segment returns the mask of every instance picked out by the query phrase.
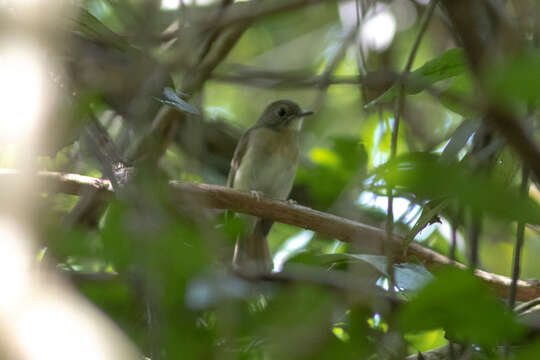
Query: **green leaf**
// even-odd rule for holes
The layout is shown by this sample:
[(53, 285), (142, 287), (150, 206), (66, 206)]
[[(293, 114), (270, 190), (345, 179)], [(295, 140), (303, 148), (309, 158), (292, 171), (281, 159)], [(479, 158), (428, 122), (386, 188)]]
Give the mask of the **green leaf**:
[(387, 259), (385, 256), (381, 255), (358, 254), (342, 254), (343, 256), (362, 261), (368, 263), (381, 273), (381, 275), (388, 276), (387, 269)]
[(439, 98), (441, 103), (447, 108), (452, 111), (465, 117), (475, 117), (479, 115), (478, 113), (474, 111), (469, 107), (464, 106), (458, 101), (453, 100), (456, 96), (465, 99), (469, 99), (474, 98), (475, 88), (472, 76), (469, 71), (466, 71), (452, 79), (450, 87), (442, 92)]
[(519, 325), (508, 308), (489, 291), (486, 284), (469, 272), (452, 268), (448, 268), (436, 274), (435, 279), (422, 289), (414, 299), (404, 305), (399, 316), (399, 323), (402, 330), (406, 332), (415, 332), (441, 328), (445, 329), (450, 338), (479, 345), (493, 346), (504, 340), (516, 339), (523, 333), (523, 327)]
[(523, 101), (534, 103), (540, 100), (540, 50), (531, 50), (510, 58), (490, 68), (484, 73), (484, 77), (492, 96), (501, 101), (508, 103)]
[(329, 148), (315, 148), (310, 151), (311, 166), (303, 166), (298, 169), (296, 178), (296, 182), (301, 185), (305, 185), (309, 190), (316, 203), (311, 206), (320, 209), (325, 209), (332, 205), (353, 177), (364, 171), (367, 164), (367, 153), (364, 145), (358, 138), (350, 136), (336, 136), (332, 138), (332, 146)]
[(438, 199), (447, 197), (456, 199), (464, 205), (493, 216), (510, 221), (521, 221), (532, 224), (540, 224), (540, 206), (528, 197), (521, 194), (517, 188), (502, 182), (487, 174), (473, 173), (462, 163), (449, 163), (442, 161), (437, 155), (425, 153), (408, 153), (393, 160), (379, 167), (376, 171), (378, 177), (391, 184), (400, 192), (412, 194), (422, 199)]
[(421, 264), (405, 263), (401, 264), (395, 264), (394, 269), (395, 281), (398, 288), (404, 291), (417, 291), (424, 287), (428, 283), (434, 278), (432, 274)]
[(125, 52), (132, 48), (127, 39), (116, 33), (110, 29), (88, 10), (82, 8), (75, 12), (76, 16), (69, 16), (68, 19), (72, 24), (75, 30), (85, 38), (98, 43), (105, 44), (109, 46)]
[[(394, 264), (394, 273), (396, 286), (403, 291), (417, 291), (433, 279), (433, 276), (423, 265), (410, 263)], [(346, 258), (360, 260), (369, 264), (382, 275), (389, 277), (387, 271), (388, 261), (386, 256), (379, 255), (357, 254), (339, 254)]]
[(537, 360), (540, 356), (540, 341), (536, 340), (534, 343), (527, 345), (523, 347), (520, 347), (519, 351), (516, 352), (516, 356), (515, 357), (511, 357), (512, 360)]
[(432, 223), (434, 217), (435, 217), (449, 204), (450, 200), (448, 198), (443, 200), (434, 200), (427, 203), (424, 208), (422, 214), (413, 227), (408, 233), (405, 238), (405, 242), (406, 246), (412, 242), (417, 234), (421, 231), (427, 226)]
[(173, 89), (169, 87), (164, 87), (163, 93), (164, 99), (156, 98), (159, 102), (173, 107), (182, 112), (186, 112), (195, 115), (200, 116), (201, 114), (198, 109), (181, 98), (180, 96), (185, 97), (188, 95), (180, 92), (178, 93), (173, 90)]
[[(405, 87), (406, 94), (414, 94), (418, 93), (427, 87), (439, 81), (459, 75), (465, 72), (467, 68), (467, 64), (463, 49), (459, 48), (454, 48), (445, 52), (438, 57), (425, 63), (424, 65), (409, 74), (409, 81), (413, 84)], [(388, 102), (395, 98), (399, 91), (399, 85), (393, 85), (390, 89), (366, 105), (366, 108), (381, 103)]]

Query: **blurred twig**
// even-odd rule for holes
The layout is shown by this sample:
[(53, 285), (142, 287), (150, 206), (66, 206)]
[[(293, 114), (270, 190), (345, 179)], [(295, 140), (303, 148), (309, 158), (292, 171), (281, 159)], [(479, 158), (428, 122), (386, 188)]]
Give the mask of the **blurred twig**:
[[(525, 223), (519, 221), (517, 228), (516, 239), (516, 243), (514, 251), (513, 263), (512, 276), (512, 281), (510, 289), (509, 298), (509, 306), (512, 310), (514, 308), (516, 300), (517, 282), (519, 278), (520, 272), (520, 264), (521, 250), (523, 246), (524, 241), (524, 237)], [(529, 173), (528, 169), (525, 167), (522, 169), (521, 192), (526, 195), (529, 187), (528, 182)]]
[(321, 76), (315, 76), (299, 74), (299, 75), (268, 72), (261, 72), (255, 73), (254, 72), (241, 74), (213, 74), (210, 79), (221, 82), (232, 83), (256, 87), (271, 88), (306, 88), (321, 87), (324, 82), (326, 86), (333, 85), (358, 85), (366, 81), (362, 76), (335, 76), (324, 78)]
[[(405, 239), (395, 234), (388, 240), (385, 231), (374, 227), (298, 205), (293, 205), (288, 202), (254, 197), (249, 193), (214, 185), (179, 182), (172, 181), (170, 185), (170, 191), (178, 200), (179, 207), (183, 204), (188, 206), (194, 202), (204, 207), (220, 209), (227, 209), (269, 219), (315, 231), (330, 238), (335, 238), (345, 242), (358, 243), (377, 251), (382, 241), (389, 241), (397, 254), (401, 254)], [(43, 187), (35, 191), (50, 191), (78, 195), (82, 190), (94, 189), (98, 191), (98, 195), (107, 198), (113, 197), (113, 191), (110, 181), (81, 175), (50, 172), (38, 172), (37, 174)], [(443, 265), (453, 265), (464, 270), (467, 267), (417, 243), (411, 243), (406, 252), (405, 256), (418, 258), (428, 268), (437, 268)], [(507, 296), (511, 282), (510, 278), (480, 270), (476, 270), (475, 275), (487, 282), (500, 296)], [(519, 280), (517, 284), (516, 299), (522, 301), (530, 300), (540, 296), (540, 282)], [(0, 187), (4, 187), (11, 181), (20, 181), (20, 175), (17, 171), (6, 169), (0, 169)]]
[[(421, 24), (419, 32), (415, 40), (407, 61), (405, 68), (402, 73), (401, 78), (406, 78), (410, 72), (418, 49), (439, 0), (431, 0), (429, 7), (421, 21)], [(392, 131), (389, 161), (392, 161), (395, 157), (397, 153), (398, 134), (399, 134), (400, 119), (404, 110), (405, 92), (405, 85), (402, 81), (401, 83), (396, 101), (396, 106)], [(387, 193), (388, 197), (387, 212), (386, 227), (387, 237), (390, 238), (393, 233), (394, 218), (393, 211), (393, 184), (389, 183)], [(389, 257), (387, 272), (390, 274), (391, 291), (393, 291), (393, 260), (390, 253), (385, 250), (385, 254)]]
[(233, 25), (242, 24), (248, 24), (263, 18), (285, 12), (288, 12), (312, 5), (325, 2), (334, 2), (340, 0), (301, 0), (269, 1), (260, 0), (244, 3), (239, 3), (229, 7), (218, 23), (208, 23), (204, 26), (201, 27), (203, 33), (211, 29), (219, 29)]
[(520, 314), (525, 312), (539, 305), (540, 305), (540, 297), (521, 304), (515, 307), (515, 309), (514, 309), (517, 314)]
[(290, 72), (277, 72), (271, 71), (246, 69), (246, 70), (231, 74), (211, 74), (209, 80), (261, 88), (306, 88), (321, 87), (321, 83), (325, 82), (328, 86), (333, 85), (364, 85), (367, 87), (378, 87), (382, 84), (391, 84), (398, 81), (410, 88), (422, 87), (429, 94), (439, 100), (443, 99), (457, 104), (472, 112), (481, 113), (484, 109), (483, 104), (477, 101), (473, 102), (456, 93), (447, 90), (443, 91), (427, 83), (417, 79), (407, 78), (403, 78), (397, 73), (390, 71), (371, 72), (361, 76), (334, 76), (324, 79), (320, 76)]

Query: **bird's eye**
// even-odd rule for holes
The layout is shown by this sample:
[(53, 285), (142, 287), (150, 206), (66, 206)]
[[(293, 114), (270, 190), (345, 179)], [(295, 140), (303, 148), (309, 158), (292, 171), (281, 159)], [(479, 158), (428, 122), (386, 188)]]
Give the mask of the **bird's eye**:
[(282, 107), (278, 110), (278, 114), (281, 118), (282, 117), (286, 115), (286, 109)]

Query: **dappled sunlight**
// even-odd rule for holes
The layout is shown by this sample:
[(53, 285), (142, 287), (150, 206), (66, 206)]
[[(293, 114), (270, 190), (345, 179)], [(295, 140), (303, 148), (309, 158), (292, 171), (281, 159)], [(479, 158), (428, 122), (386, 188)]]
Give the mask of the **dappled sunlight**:
[(0, 44), (0, 79), (0, 97), (3, 101), (0, 110), (0, 136), (4, 144), (11, 143), (26, 142), (30, 140), (28, 137), (36, 127), (44, 110), (47, 93), (44, 85), (46, 74), (44, 65), (42, 61), (37, 47), (20, 41), (7, 44)]
[[(14, 2), (8, 1), (13, 16), (18, 22), (11, 32), (0, 39), (0, 140), (2, 155), (9, 154), (11, 164), (17, 168), (3, 173), (21, 174), (14, 180), (2, 184), (2, 195), (0, 199), (0, 336), (2, 344), (2, 358), (58, 360), (79, 359), (134, 359), (139, 357), (128, 339), (101, 313), (74, 291), (50, 263), (50, 259), (43, 260), (37, 247), (38, 238), (44, 234), (37, 231), (35, 215), (38, 211), (36, 191), (39, 187), (33, 176), (38, 146), (45, 143), (58, 133), (58, 125), (52, 130), (43, 126), (49, 114), (56, 94), (52, 79), (56, 74), (50, 62), (56, 59), (54, 51), (45, 45), (53, 35), (47, 26), (54, 22), (58, 1), (47, 2), (26, 0)], [(28, 28), (40, 28), (31, 36), (27, 36)], [(45, 241), (52, 241), (50, 233)], [(0, 7), (7, 4), (0, 2)]]
[(396, 30), (396, 21), (395, 16), (387, 5), (379, 3), (366, 14), (366, 19), (362, 26), (360, 35), (361, 41), (361, 45), (367, 49), (379, 51), (385, 50), (391, 43), (394, 37)]
[[(411, 223), (417, 220), (420, 215), (419, 211), (421, 208), (419, 205), (413, 204), (408, 200), (400, 197), (393, 198), (393, 209), (394, 221), (401, 220), (406, 223)], [(357, 200), (357, 204), (369, 207), (373, 207), (386, 213), (388, 205), (388, 197), (384, 196), (380, 196), (374, 193), (368, 191), (364, 191)]]
[(0, 318), (0, 336), (9, 343), (11, 351), (18, 354), (17, 358), (22, 359), (64, 360), (73, 359), (112, 359), (133, 358), (137, 355), (131, 351), (129, 342), (125, 339), (94, 309), (69, 291), (67, 285), (47, 270), (43, 264), (39, 264), (33, 254), (37, 253), (31, 245), (32, 239), (21, 223), (17, 223), (11, 219), (3, 218), (0, 222)]
[[(168, 10), (172, 10), (177, 9), (180, 7), (181, 1), (179, 0), (161, 0), (161, 5), (162, 9)], [(186, 5), (206, 5), (211, 4), (216, 2), (216, 0), (185, 0), (182, 2)]]
[(306, 246), (311, 240), (315, 235), (314, 231), (304, 230), (286, 240), (285, 242), (276, 253), (273, 258), (274, 266), (273, 271), (281, 271), (285, 262), (290, 258), (306, 247)]
[(22, 300), (27, 294), (31, 279), (29, 275), (33, 260), (31, 256), (28, 241), (20, 225), (11, 219), (5, 217), (0, 220), (0, 285), (1, 289), (0, 296), (0, 317), (14, 310), (16, 306), (20, 306)]

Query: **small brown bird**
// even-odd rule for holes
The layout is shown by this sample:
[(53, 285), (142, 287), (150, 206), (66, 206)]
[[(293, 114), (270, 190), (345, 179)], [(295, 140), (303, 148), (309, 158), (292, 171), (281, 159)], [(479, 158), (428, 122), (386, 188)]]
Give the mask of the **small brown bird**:
[[(299, 146), (299, 135), (304, 117), (314, 112), (302, 110), (295, 102), (287, 100), (280, 100), (270, 104), (264, 111), (256, 124), (245, 132), (240, 139), (233, 156), (227, 183), (228, 187), (240, 190), (254, 191), (270, 198), (284, 200), (289, 196), (294, 180), (298, 164)], [(237, 239), (233, 259), (233, 267), (237, 270), (249, 273), (263, 273), (272, 271), (272, 260), (266, 237), (274, 221), (246, 215), (241, 215), (246, 224), (246, 231)]]

